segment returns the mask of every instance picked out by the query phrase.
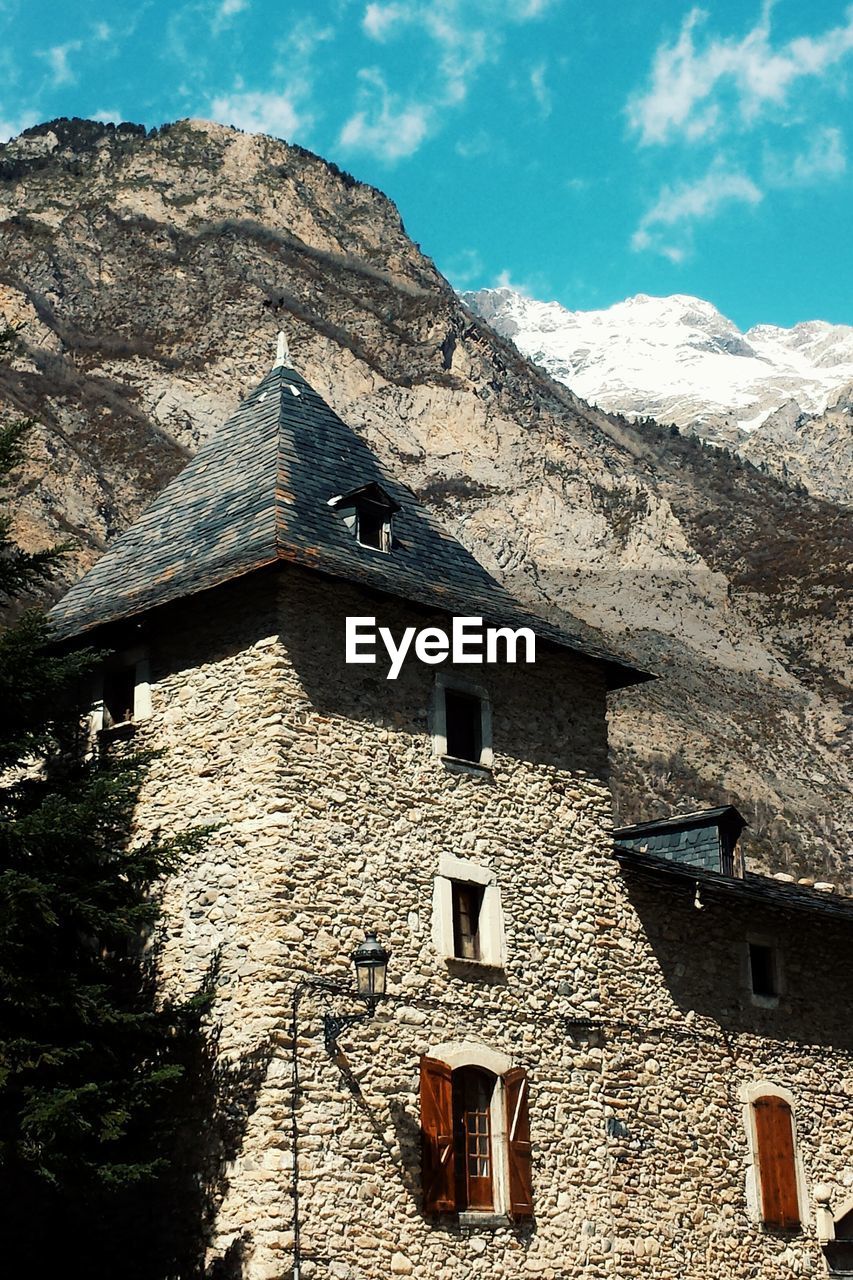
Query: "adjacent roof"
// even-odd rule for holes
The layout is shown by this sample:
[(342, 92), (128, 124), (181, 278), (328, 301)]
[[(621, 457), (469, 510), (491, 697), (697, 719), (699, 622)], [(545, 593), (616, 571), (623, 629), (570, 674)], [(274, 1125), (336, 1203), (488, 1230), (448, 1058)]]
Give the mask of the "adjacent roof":
[[(577, 636), (527, 612), (418, 502), (410, 491), (390, 478), (365, 443), (294, 369), (280, 364), (273, 368), (230, 418), (95, 565), (51, 610), (50, 618), (58, 638), (68, 638), (191, 595), (279, 561), (295, 563), (447, 613), (480, 616), (490, 625), (530, 626), (538, 637), (605, 662), (611, 688), (650, 678), (586, 637)], [(394, 548), (390, 554), (360, 545), (330, 501), (377, 483), (399, 508), (393, 518)]]
[(691, 888), (699, 887), (702, 898), (708, 900), (715, 897), (789, 911), (805, 911), (841, 917), (853, 924), (853, 899), (802, 885), (781, 881), (771, 877), (748, 873), (743, 877), (731, 876), (636, 850), (617, 846), (613, 854), (622, 868), (659, 882), (678, 881)]
[(653, 821), (649, 821), (615, 830), (613, 834), (618, 844), (641, 853), (647, 853), (721, 872), (728, 872), (734, 869), (733, 854), (740, 833), (747, 824), (735, 806), (723, 806)]
[(711, 825), (728, 825), (737, 826), (738, 834), (747, 824), (737, 808), (731, 805), (726, 805), (660, 819), (652, 820), (620, 828), (614, 830), (613, 835), (617, 840), (657, 834), (673, 833)]

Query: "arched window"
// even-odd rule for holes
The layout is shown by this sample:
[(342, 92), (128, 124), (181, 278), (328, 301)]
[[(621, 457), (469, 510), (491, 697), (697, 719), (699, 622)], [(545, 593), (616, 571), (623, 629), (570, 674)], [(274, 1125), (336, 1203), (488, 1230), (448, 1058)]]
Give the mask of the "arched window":
[(446, 1050), (443, 1059), (424, 1055), (421, 1059), (421, 1113), (424, 1201), (427, 1212), (490, 1213), (505, 1214), (517, 1220), (533, 1216), (531, 1167), (532, 1161), (528, 1104), (529, 1080), (522, 1068), (511, 1068), (501, 1055), (451, 1046), (440, 1046)]
[(754, 1162), (760, 1217), (765, 1225), (782, 1230), (797, 1230), (801, 1224), (800, 1197), (792, 1104), (783, 1093), (762, 1090), (750, 1099), (754, 1145)]

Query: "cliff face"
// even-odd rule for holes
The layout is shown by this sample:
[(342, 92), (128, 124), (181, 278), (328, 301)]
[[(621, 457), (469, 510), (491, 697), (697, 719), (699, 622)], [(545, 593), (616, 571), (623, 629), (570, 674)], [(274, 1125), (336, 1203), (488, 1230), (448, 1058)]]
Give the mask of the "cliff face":
[(296, 366), (512, 592), (555, 618), (563, 611), (602, 631), (623, 653), (663, 677), (615, 699), (611, 727), (614, 784), (620, 821), (732, 799), (751, 821), (747, 852), (766, 869), (847, 880), (841, 836), (849, 808), (844, 751), (846, 670), (843, 625), (850, 537), (842, 511), (730, 457), (654, 426), (637, 427), (586, 406), (473, 316), (410, 239), (388, 199), (298, 148), (214, 125), (185, 121), (154, 134), (81, 122), (53, 122), (0, 149), (0, 312), (19, 329), (16, 349), (0, 367), (0, 411), (35, 419), (32, 460), (18, 478), (18, 536), (31, 547), (70, 534), (78, 543), (68, 577), (88, 566), (269, 368), (277, 329), (286, 328)]

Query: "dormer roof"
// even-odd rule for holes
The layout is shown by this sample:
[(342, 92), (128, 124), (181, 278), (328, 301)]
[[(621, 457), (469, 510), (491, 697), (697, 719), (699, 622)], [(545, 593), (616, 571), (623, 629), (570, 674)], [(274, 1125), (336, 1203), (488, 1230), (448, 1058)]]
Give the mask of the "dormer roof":
[(399, 504), (379, 483), (371, 482), (358, 488), (346, 493), (338, 495), (329, 500), (329, 505), (336, 507), (355, 506), (362, 504), (384, 508), (391, 514), (401, 509)]
[[(291, 366), (279, 363), (131, 526), (49, 612), (57, 638), (71, 638), (208, 589), (283, 560), (450, 614), (482, 616), (488, 625), (532, 627), (538, 637), (606, 663), (612, 688), (648, 678), (593, 641), (583, 640), (525, 610), (417, 500), (410, 490), (389, 476), (366, 444)], [(357, 542), (333, 508), (336, 499), (361, 493), (393, 504), (393, 553), (384, 555)]]

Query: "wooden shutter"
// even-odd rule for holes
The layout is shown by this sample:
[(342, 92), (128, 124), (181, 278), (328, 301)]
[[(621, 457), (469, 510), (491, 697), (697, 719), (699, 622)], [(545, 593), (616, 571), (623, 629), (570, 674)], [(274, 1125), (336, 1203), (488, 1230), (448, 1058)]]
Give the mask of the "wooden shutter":
[(768, 1225), (783, 1229), (792, 1229), (800, 1226), (800, 1218), (791, 1108), (787, 1102), (776, 1096), (764, 1096), (753, 1101), (756, 1131), (761, 1200), (762, 1219)]
[(446, 1064), (423, 1055), (420, 1061), (420, 1094), (422, 1149), (422, 1178), (425, 1212), (436, 1213), (452, 1211), (456, 1208), (455, 1195), (455, 1170), (453, 1128), (452, 1071)]
[(532, 1174), (532, 1153), (528, 1104), (529, 1080), (525, 1069), (515, 1068), (506, 1073), (503, 1078), (505, 1092), (508, 1148), (510, 1216), (516, 1220), (533, 1217)]

